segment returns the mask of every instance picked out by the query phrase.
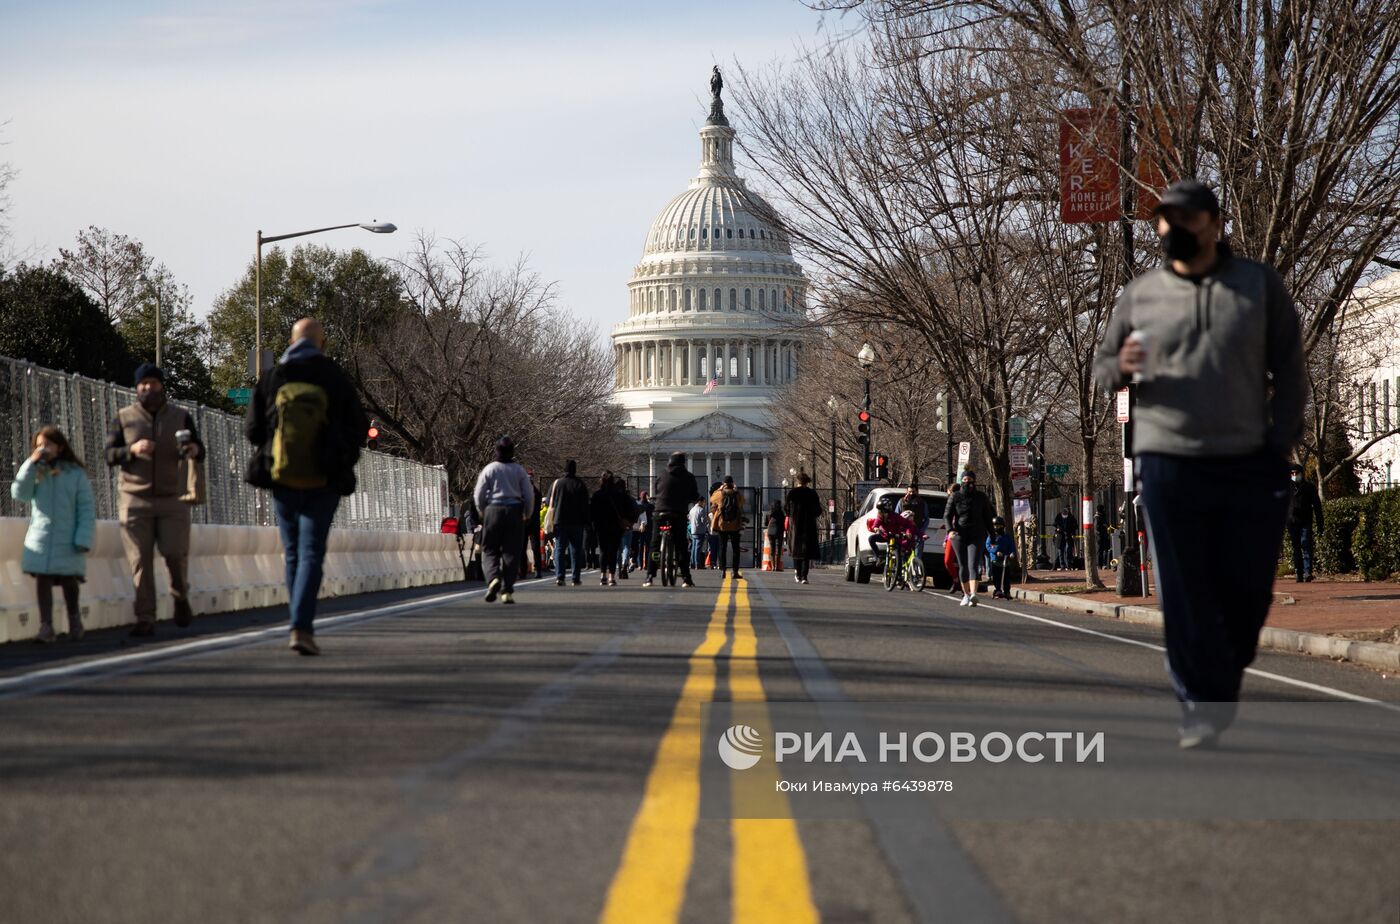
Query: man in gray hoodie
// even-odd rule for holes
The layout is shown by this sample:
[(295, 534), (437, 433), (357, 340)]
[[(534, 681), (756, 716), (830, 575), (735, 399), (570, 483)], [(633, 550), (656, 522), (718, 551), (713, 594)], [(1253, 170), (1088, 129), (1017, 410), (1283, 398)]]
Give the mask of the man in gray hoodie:
[(1165, 190), (1154, 218), (1166, 261), (1135, 279), (1123, 290), (1094, 363), (1096, 382), (1111, 392), (1136, 381), (1132, 448), (1146, 512), (1162, 610), (1169, 672), (1183, 710), (1182, 747), (1212, 746), (1234, 717), (1244, 670), (1252, 661), (1269, 605), (1288, 506), (1288, 456), (1301, 433), (1305, 398), (1303, 363), (1298, 315), (1278, 273), (1265, 264), (1234, 256), (1221, 238), (1223, 223), (1215, 193), (1197, 180), (1183, 180)]
[(474, 491), (474, 501), (483, 515), (482, 562), (488, 584), (484, 600), (489, 603), (500, 596), (503, 604), (514, 604), (514, 586), (524, 547), (524, 526), (534, 502), (534, 490), (526, 469), (515, 461), (515, 444), (510, 436), (503, 436), (494, 446), (495, 459), (481, 470)]

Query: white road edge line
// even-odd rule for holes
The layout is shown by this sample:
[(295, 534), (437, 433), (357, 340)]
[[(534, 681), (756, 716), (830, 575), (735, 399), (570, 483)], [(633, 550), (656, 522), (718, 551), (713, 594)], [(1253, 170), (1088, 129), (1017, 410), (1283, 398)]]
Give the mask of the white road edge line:
[[(285, 624), (255, 630), (212, 636), (143, 651), (100, 658), (57, 667), (45, 668), (0, 679), (0, 693), (10, 693), (50, 681), (79, 676), (117, 672), (144, 663), (166, 661), (227, 648), (243, 647), (260, 640), (286, 635), (289, 630)], [(317, 631), (340, 625), (400, 614), (404, 612), (440, 605), (484, 593), (483, 588), (437, 595), (388, 606), (359, 610), (316, 619)], [(545, 577), (519, 582), (516, 586), (526, 586), (555, 579)]]
[[(1253, 668), (1247, 668), (1246, 672), (1250, 674), (1345, 700), (1378, 706), (1390, 711), (1400, 712), (1400, 706), (1373, 698), (1367, 697)], [(977, 607), (1074, 631), (1130, 645), (1151, 649), (1165, 654), (1166, 649), (1162, 646), (1061, 622), (1057, 620), (983, 604), (979, 601)]]

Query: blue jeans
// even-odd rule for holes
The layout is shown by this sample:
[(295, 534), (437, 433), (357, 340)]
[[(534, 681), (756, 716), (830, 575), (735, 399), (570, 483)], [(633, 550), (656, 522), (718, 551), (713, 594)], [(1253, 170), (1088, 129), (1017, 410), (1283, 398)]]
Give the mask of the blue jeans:
[(556, 526), (554, 559), (556, 579), (563, 580), (565, 573), (566, 549), (571, 557), (572, 576), (574, 580), (579, 580), (584, 561), (584, 538), (585, 528), (581, 526)]
[(631, 528), (625, 528), (622, 533), (616, 567), (624, 572), (629, 569), (632, 537), (634, 532)]
[(691, 547), (691, 562), (692, 568), (699, 568), (703, 567), (705, 551), (708, 547), (708, 535), (700, 535), (698, 536), (692, 536), (690, 541)]
[(1311, 527), (1296, 526), (1291, 524), (1288, 526), (1291, 542), (1295, 576), (1300, 579), (1311, 576), (1313, 571), (1314, 548), (1313, 531)]
[(332, 489), (304, 490), (275, 487), (272, 492), (274, 509), (284, 550), (286, 584), (288, 589), (291, 629), (312, 633), (317, 599), (323, 575), (323, 565), (331, 524), (340, 500), (340, 494)]

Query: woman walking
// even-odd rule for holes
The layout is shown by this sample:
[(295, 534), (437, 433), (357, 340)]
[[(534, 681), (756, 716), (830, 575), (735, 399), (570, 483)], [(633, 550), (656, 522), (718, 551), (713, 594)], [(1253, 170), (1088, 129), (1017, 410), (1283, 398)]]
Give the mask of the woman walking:
[(822, 515), (821, 497), (810, 486), (811, 476), (803, 470), (797, 474), (797, 486), (788, 493), (786, 500), (786, 510), (788, 518), (788, 536), (795, 567), (795, 580), (802, 585), (807, 584), (811, 561), (820, 556), (820, 546), (818, 522)]
[(95, 531), (95, 509), (93, 492), (83, 464), (76, 456), (63, 433), (55, 426), (44, 426), (34, 437), (34, 451), (20, 468), (11, 487), (13, 499), (31, 504), (30, 522), (24, 541), (22, 570), (36, 579), (40, 622), (37, 639), (40, 644), (55, 641), (52, 592), (55, 584), (61, 587), (68, 615), (68, 635), (75, 642), (84, 635), (79, 608), (79, 585), (85, 577), (85, 556), (92, 548)]
[(781, 561), (785, 528), (785, 515), (782, 502), (775, 499), (765, 521), (766, 534), (771, 550), (771, 560), (773, 564), (773, 570), (781, 570)]
[(594, 533), (598, 541), (600, 552), (599, 565), (601, 573), (600, 584), (604, 586), (615, 586), (617, 582), (618, 555), (623, 531), (630, 526), (619, 503), (619, 488), (611, 472), (604, 472), (590, 501), (590, 511)]
[(961, 474), (961, 491), (949, 498), (945, 513), (945, 522), (957, 553), (961, 582), (964, 593), (960, 606), (976, 606), (978, 584), (988, 536), (995, 514), (987, 496), (976, 487), (974, 471), (968, 469)]

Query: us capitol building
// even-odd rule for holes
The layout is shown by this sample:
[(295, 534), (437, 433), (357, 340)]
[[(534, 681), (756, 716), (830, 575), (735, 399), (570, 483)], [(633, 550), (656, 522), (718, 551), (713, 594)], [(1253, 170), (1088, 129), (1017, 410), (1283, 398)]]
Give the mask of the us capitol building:
[(663, 208), (647, 234), (643, 255), (629, 282), (629, 317), (611, 332), (616, 362), (616, 400), (628, 413), (622, 436), (637, 452), (633, 473), (655, 478), (673, 451), (687, 452), (691, 471), (704, 474), (702, 490), (723, 475), (732, 474), (737, 484), (765, 488), (783, 479), (773, 465), (774, 437), (770, 403), (777, 389), (794, 379), (803, 338), (796, 326), (804, 319), (806, 281), (772, 208), (745, 185), (734, 169), (733, 144), (736, 133), (724, 116), (719, 70), (711, 77), (712, 107), (701, 132), (700, 174)]

